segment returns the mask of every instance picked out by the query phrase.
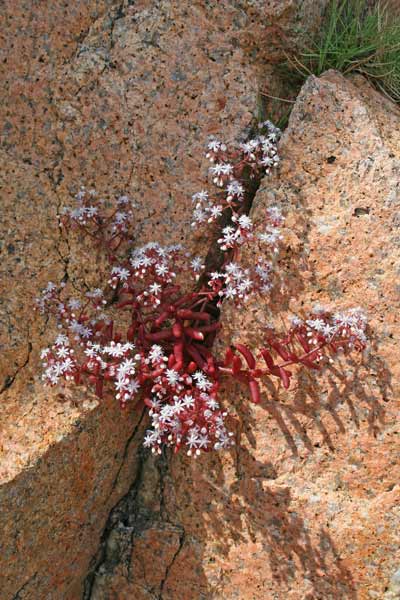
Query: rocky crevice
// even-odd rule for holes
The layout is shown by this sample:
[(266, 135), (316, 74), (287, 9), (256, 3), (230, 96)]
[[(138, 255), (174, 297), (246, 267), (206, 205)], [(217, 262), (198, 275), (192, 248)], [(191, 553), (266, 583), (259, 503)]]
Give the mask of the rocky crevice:
[[(130, 516), (133, 508), (136, 507), (136, 500), (141, 482), (143, 477), (144, 455), (144, 450), (139, 452), (137, 468), (135, 478), (126, 495), (111, 509), (102, 534), (98, 550), (96, 554), (93, 558), (87, 575), (84, 582), (83, 596), (83, 600), (90, 600), (94, 598), (96, 579), (100, 574), (102, 575), (107, 572), (112, 572), (115, 565), (123, 559), (124, 549), (114, 540), (118, 537), (123, 537), (127, 532), (128, 547), (130, 546), (129, 542), (129, 538), (133, 538), (133, 526), (129, 526)], [(137, 527), (137, 531), (140, 531), (140, 527)]]
[(28, 580), (24, 582), (24, 584), (20, 587), (12, 598), (11, 600), (20, 600), (24, 597), (22, 596), (21, 596), (26, 588), (34, 581), (38, 573), (36, 571)]
[[(100, 600), (103, 596), (98, 592), (97, 579), (103, 580), (114, 571), (117, 565), (125, 565), (130, 580), (130, 563), (135, 547), (135, 539), (139, 537), (149, 528), (155, 526), (170, 526), (178, 533), (179, 544), (165, 570), (154, 599), (163, 600), (163, 592), (170, 572), (185, 543), (185, 531), (183, 525), (170, 519), (166, 509), (165, 494), (165, 481), (169, 474), (168, 462), (170, 455), (166, 448), (161, 457), (154, 457), (142, 448), (139, 452), (139, 462), (135, 477), (126, 495), (111, 509), (101, 538), (99, 547), (85, 580), (83, 600)], [(231, 222), (231, 210), (226, 210), (218, 224), (218, 231), (211, 242), (206, 258), (206, 266), (208, 273), (220, 269), (226, 254), (222, 252), (217, 240), (220, 236), (220, 230)], [(248, 179), (242, 212), (249, 214), (262, 180), (262, 174), (252, 179)], [(160, 497), (157, 510), (143, 502), (142, 491), (150, 485), (153, 497)], [(145, 411), (144, 410), (139, 422), (126, 444), (123, 458), (114, 482), (118, 480), (129, 446), (139, 430)], [(256, 127), (252, 126), (240, 137), (240, 141), (251, 140), (256, 134)], [(155, 482), (153, 477), (156, 471), (158, 475)], [(150, 469), (150, 477), (146, 474)], [(115, 487), (114, 484), (109, 497)], [(139, 447), (142, 441), (138, 441)]]
[(164, 576), (160, 583), (159, 593), (158, 600), (163, 600), (163, 594), (164, 588), (167, 582), (169, 574), (178, 556), (182, 550), (184, 546), (185, 540), (185, 531), (183, 527), (179, 537), (179, 545), (177, 549), (172, 558), (171, 562), (167, 565)]
[[(3, 385), (0, 391), (0, 395), (9, 390), (14, 383), (18, 375), (28, 366), (30, 359), (33, 347), (32, 343), (28, 341), (27, 350), (27, 354), (26, 358), (22, 364), (18, 366), (18, 368), (11, 374), (7, 376)], [(28, 332), (27, 339), (29, 339), (29, 330)]]
[(155, 459), (147, 450), (141, 449), (135, 479), (127, 493), (110, 512), (100, 543), (99, 551), (93, 560), (92, 565), (84, 584), (83, 600), (93, 600), (103, 598), (102, 594), (107, 588), (107, 580), (117, 568), (122, 568), (128, 582), (133, 581), (134, 575), (132, 571), (132, 556), (135, 550), (135, 542), (151, 528), (167, 528), (179, 536), (179, 546), (165, 570), (165, 574), (156, 590), (148, 582), (147, 587), (149, 592), (154, 593), (154, 598), (162, 600), (162, 592), (170, 570), (184, 543), (185, 532), (182, 526), (170, 520), (166, 515), (162, 497), (164, 485), (163, 478), (167, 476), (168, 468), (166, 455)]
[(135, 437), (137, 433), (140, 428), (144, 418), (146, 414), (146, 409), (143, 409), (140, 418), (131, 435), (126, 441), (120, 465), (117, 471), (109, 493), (105, 501), (107, 504), (117, 486), (121, 472), (126, 463), (126, 461), (132, 442), (135, 441)]

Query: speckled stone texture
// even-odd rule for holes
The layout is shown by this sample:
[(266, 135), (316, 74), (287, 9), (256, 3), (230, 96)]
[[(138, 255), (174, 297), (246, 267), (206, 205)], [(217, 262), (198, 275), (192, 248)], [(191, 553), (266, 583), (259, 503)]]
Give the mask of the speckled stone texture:
[[(101, 283), (105, 276), (105, 266), (83, 239), (62, 234), (57, 225), (57, 213), (81, 184), (96, 187), (101, 194), (129, 193), (138, 205), (137, 245), (154, 238), (162, 243), (185, 242), (198, 253), (205, 255), (211, 241), (203, 234), (193, 235), (189, 227), (191, 208), (190, 195), (204, 184), (204, 165), (199, 158), (208, 134), (219, 134), (231, 140), (244, 136), (260, 105), (259, 87), (279, 95), (279, 85), (273, 77), (273, 64), (279, 53), (273, 45), (283, 34), (292, 41), (317, 22), (324, 1), (287, 0), (280, 2), (228, 1), (194, 2), (86, 0), (40, 2), (4, 0), (0, 9), (2, 90), (1, 95), (1, 221), (0, 386), (1, 394), (0, 481), (1, 530), (0, 549), (0, 598), (75, 600), (81, 597), (84, 578), (97, 551), (107, 515), (135, 478), (144, 421), (133, 410), (122, 415), (113, 403), (100, 404), (81, 390), (74, 390), (67, 399), (41, 387), (39, 352), (54, 336), (54, 326), (33, 312), (33, 299), (48, 280), (65, 281), (70, 292)], [(181, 542), (181, 527), (160, 520), (159, 529), (166, 529), (169, 542), (159, 562), (172, 560)], [(161, 586), (164, 579), (155, 577), (154, 586)]]
[[(340, 308), (362, 305), (369, 314), (371, 344), (368, 354), (335, 362), (329, 370), (318, 375), (299, 373), (292, 391), (284, 393), (275, 383), (264, 387), (260, 406), (249, 404), (247, 391), (237, 384), (226, 387), (225, 403), (236, 412), (236, 447), (231, 453), (203, 456), (196, 461), (183, 455), (168, 458), (157, 479), (157, 468), (151, 460), (143, 465), (139, 487), (144, 493), (114, 516), (114, 527), (92, 588), (92, 599), (234, 600), (393, 600), (400, 597), (400, 527), (399, 357), (400, 187), (400, 110), (375, 91), (360, 77), (350, 81), (331, 71), (319, 79), (311, 77), (301, 91), (280, 146), (282, 164), (278, 176), (263, 181), (251, 213), (261, 227), (266, 206), (279, 204), (288, 218), (279, 267), (280, 278), (270, 300), (257, 301), (240, 311), (225, 304), (222, 317), (225, 328), (220, 342), (236, 339), (255, 347), (262, 342), (262, 326), (273, 319), (278, 325), (294, 313), (300, 314), (316, 302)], [(249, 251), (240, 257), (244, 265), (255, 258)], [(164, 564), (160, 581), (160, 564)]]

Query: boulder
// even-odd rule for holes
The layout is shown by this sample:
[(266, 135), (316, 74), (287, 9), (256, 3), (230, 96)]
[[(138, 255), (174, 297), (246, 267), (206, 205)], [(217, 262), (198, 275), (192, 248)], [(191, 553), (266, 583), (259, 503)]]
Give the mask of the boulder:
[[(119, 540), (119, 552), (115, 555), (106, 549), (96, 571), (90, 597), (94, 599), (125, 598), (176, 600), (204, 599), (281, 600), (397, 598), (400, 558), (398, 541), (400, 488), (399, 483), (399, 367), (397, 341), (400, 335), (398, 274), (400, 265), (400, 146), (399, 142), (400, 110), (359, 77), (349, 80), (332, 71), (320, 78), (310, 77), (301, 90), (280, 145), (281, 167), (278, 175), (264, 179), (254, 201), (252, 217), (261, 227), (266, 206), (279, 205), (286, 215), (286, 229), (278, 264), (276, 285), (269, 298), (254, 300), (243, 311), (225, 302), (222, 313), (224, 328), (219, 344), (237, 340), (257, 349), (263, 342), (263, 326), (272, 320), (280, 326), (292, 315), (304, 313), (317, 303), (339, 309), (360, 305), (367, 312), (370, 326), (370, 346), (365, 354), (341, 359), (319, 374), (299, 372), (292, 389), (286, 392), (274, 382), (264, 387), (260, 405), (250, 404), (248, 391), (240, 385), (227, 383), (224, 396), (226, 406), (235, 413), (236, 446), (231, 452), (206, 454), (195, 460), (180, 453), (158, 466), (159, 478), (150, 475), (157, 468), (146, 462), (140, 486), (145, 492), (135, 504), (122, 504), (113, 516), (111, 529)], [(241, 264), (249, 264), (261, 250), (251, 249), (242, 253)]]
[[(81, 597), (91, 558), (96, 557), (109, 512), (126, 493), (141, 467), (140, 448), (144, 417), (132, 409), (123, 414), (110, 400), (101, 403), (81, 389), (59, 397), (58, 390), (42, 390), (39, 353), (55, 337), (54, 325), (33, 311), (34, 299), (49, 280), (66, 283), (66, 292), (82, 291), (105, 280), (106, 267), (83, 238), (60, 231), (56, 216), (83, 184), (108, 197), (123, 192), (132, 196), (137, 205), (136, 245), (155, 239), (162, 243), (183, 242), (202, 256), (206, 254), (211, 240), (204, 234), (193, 235), (190, 229), (191, 195), (204, 181), (204, 166), (199, 158), (208, 135), (214, 134), (237, 140), (244, 136), (260, 104), (259, 87), (280, 91), (271, 65), (278, 55), (271, 42), (282, 34), (293, 40), (318, 21), (324, 1), (236, 2), (124, 1), (109, 0), (65, 2), (17, 3), (7, 0), (2, 7), (3, 61), (1, 174), (1, 262), (2, 294), (0, 310), (1, 382), (0, 496), (1, 500), (1, 598), (41, 598), (74, 600)], [(181, 527), (167, 526), (161, 520), (160, 531), (166, 530), (173, 548), (179, 548)], [(171, 560), (171, 550), (165, 550), (165, 561)]]

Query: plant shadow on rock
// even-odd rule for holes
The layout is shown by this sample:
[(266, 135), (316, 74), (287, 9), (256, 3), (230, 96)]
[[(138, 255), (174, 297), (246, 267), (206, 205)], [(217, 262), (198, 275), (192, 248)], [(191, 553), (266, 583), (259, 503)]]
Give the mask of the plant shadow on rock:
[[(376, 436), (384, 417), (384, 409), (377, 397), (387, 398), (390, 391), (390, 374), (379, 357), (376, 343), (372, 341), (372, 353), (367, 367), (376, 374), (375, 390), (371, 390), (364, 364), (347, 356), (346, 361), (329, 367), (323, 379), (302, 372), (299, 377), (299, 385), (291, 392), (283, 394), (278, 386), (271, 382), (263, 389), (262, 401), (256, 413), (240, 383), (230, 382), (225, 389), (225, 397), (233, 398), (237, 416), (236, 445), (228, 455), (213, 452), (196, 461), (183, 455), (173, 456), (169, 452), (159, 460), (149, 458), (143, 471), (142, 489), (147, 491), (136, 496), (136, 505), (131, 507), (131, 516), (138, 524), (149, 503), (156, 505), (132, 534), (127, 563), (132, 564), (126, 577), (137, 584), (146, 598), (186, 600), (196, 590), (196, 598), (203, 599), (226, 596), (226, 582), (234, 576), (238, 559), (245, 570), (244, 578), (252, 571), (259, 588), (266, 570), (270, 572), (273, 585), (280, 589), (294, 584), (295, 580), (306, 578), (308, 582), (306, 598), (328, 598), (332, 593), (351, 600), (358, 597), (351, 570), (343, 563), (338, 548), (329, 531), (329, 525), (321, 524), (311, 532), (308, 515), (301, 513), (288, 484), (277, 484), (279, 464), (274, 460), (261, 460), (256, 456), (263, 426), (274, 424), (271, 443), (278, 444), (279, 455), (288, 452), (292, 459), (311, 458), (319, 448), (326, 448), (331, 458), (340, 450), (337, 435), (351, 435), (351, 428), (360, 429), (360, 413), (364, 414), (368, 424), (368, 435)], [(153, 568), (161, 570), (151, 585), (143, 574), (143, 562), (152, 551), (143, 547), (154, 542), (155, 536), (158, 540), (154, 547)], [(293, 278), (287, 299), (295, 288), (298, 292), (304, 287), (301, 277)], [(282, 314), (288, 303), (284, 294), (276, 292), (273, 302), (279, 297)], [(94, 594), (93, 598), (113, 597)]]
[[(321, 593), (340, 590), (350, 598), (356, 598), (351, 573), (338, 559), (338, 553), (328, 530), (321, 528), (317, 540), (312, 539), (304, 519), (291, 508), (292, 498), (290, 488), (285, 486), (274, 489), (270, 487), (270, 482), (274, 477), (273, 465), (255, 460), (248, 450), (239, 448), (240, 463), (250, 462), (255, 470), (262, 472), (270, 471), (269, 475), (244, 476), (227, 487), (224, 483), (222, 466), (218, 464), (212, 474), (216, 484), (212, 487), (214, 503), (222, 503), (226, 511), (223, 518), (211, 510), (206, 511), (205, 527), (202, 532), (200, 523), (196, 533), (196, 542), (204, 535), (206, 540), (211, 536), (218, 541), (214, 553), (221, 559), (227, 559), (235, 545), (246, 544), (258, 544), (258, 552), (250, 553), (248, 558), (256, 570), (263, 569), (271, 574), (274, 583), (280, 586), (293, 582), (297, 571), (312, 582), (314, 592)], [(204, 598), (212, 597), (218, 589), (218, 583), (214, 589), (206, 589), (211, 595)], [(220, 583), (233, 572), (228, 568), (226, 574), (222, 573)], [(205, 485), (211, 483), (208, 479), (198, 484)], [(247, 558), (244, 554), (242, 566)], [(264, 565), (268, 561), (268, 568)], [(258, 558), (253, 557), (258, 553)]]
[[(221, 454), (204, 457), (197, 462), (179, 457), (172, 457), (166, 495), (169, 500), (171, 514), (176, 514), (185, 531), (185, 541), (165, 584), (163, 598), (190, 598), (184, 592), (179, 596), (179, 582), (183, 572), (192, 571), (187, 581), (196, 585), (199, 598), (234, 597), (235, 582), (229, 588), (229, 580), (248, 582), (249, 589), (261, 589), (259, 597), (273, 586), (283, 594), (305, 578), (307, 582), (306, 599), (339, 597), (351, 600), (358, 597), (356, 582), (329, 530), (329, 519), (310, 527), (310, 513), (302, 509), (286, 481), (278, 484), (277, 479), (282, 474), (290, 480), (293, 469), (279, 471), (280, 464), (287, 460), (291, 465), (315, 464), (317, 477), (322, 466), (317, 463), (321, 453), (337, 467), (351, 445), (353, 436), (360, 434), (371, 440), (377, 437), (384, 422), (384, 405), (391, 393), (391, 374), (385, 362), (379, 355), (379, 345), (374, 332), (370, 332), (369, 355), (362, 359), (347, 355), (328, 367), (322, 377), (306, 371), (299, 373), (296, 388), (285, 392), (271, 380), (263, 387), (261, 404), (256, 408), (249, 402), (246, 391), (240, 384), (231, 381), (226, 386), (224, 396), (235, 407), (238, 422), (236, 444), (228, 459)], [(296, 219), (297, 234), (300, 244), (287, 245), (280, 255), (278, 272), (283, 274), (276, 283), (270, 302), (273, 307), (279, 306), (277, 321), (287, 318), (291, 298), (301, 298), (310, 286), (317, 288), (318, 279), (314, 264), (303, 250), (309, 244), (308, 205), (302, 198)], [(234, 313), (228, 307), (227, 326), (234, 318), (234, 327), (250, 348), (260, 347), (260, 328), (258, 316), (266, 306)], [(306, 485), (314, 474), (312, 468), (301, 474), (300, 485)], [(289, 186), (284, 189), (284, 200), (293, 193), (299, 198), (299, 190), (291, 190)], [(266, 462), (261, 459), (265, 447)]]
[[(218, 455), (194, 463), (187, 460), (175, 461), (168, 497), (176, 496), (173, 509), (186, 532), (186, 538), (181, 552), (185, 555), (176, 560), (176, 570), (170, 591), (164, 598), (187, 598), (185, 594), (177, 595), (181, 570), (193, 569), (193, 581), (199, 591), (199, 598), (211, 598), (226, 578), (230, 576), (229, 558), (235, 546), (258, 544), (257, 551), (260, 558), (253, 559), (251, 551), (244, 549), (242, 567), (248, 559), (247, 569), (258, 568), (268, 559), (268, 568), (275, 585), (290, 584), (296, 577), (305, 577), (311, 582), (312, 592), (308, 598), (325, 597), (332, 593), (340, 593), (343, 598), (356, 599), (357, 595), (351, 571), (344, 564), (327, 527), (321, 526), (316, 535), (311, 536), (309, 523), (292, 504), (291, 488), (286, 485), (275, 486), (273, 481), (278, 475), (273, 462), (257, 460), (251, 452), (257, 442), (255, 434), (257, 423), (248, 404), (245, 400), (237, 410), (239, 421), (246, 425), (245, 431), (238, 435), (238, 444), (233, 452), (234, 472), (227, 474), (224, 459)], [(309, 455), (315, 452), (315, 446), (326, 445), (333, 456), (336, 451), (333, 440), (321, 417), (323, 409), (332, 417), (338, 431), (344, 435), (346, 424), (336, 409), (348, 389), (348, 382), (341, 391), (338, 386), (344, 379), (339, 370), (334, 369), (327, 379), (331, 388), (327, 402), (322, 409), (318, 386), (308, 387), (309, 392), (296, 392), (291, 403), (280, 403), (276, 386), (270, 385), (268, 399), (263, 399), (262, 408), (277, 425), (293, 457), (299, 457), (299, 446), (305, 447)], [(358, 367), (354, 363), (356, 384), (352, 386), (353, 396), (367, 408), (371, 435), (378, 431), (378, 423), (383, 417), (383, 408), (357, 378)], [(223, 565), (214, 586), (210, 586), (203, 569), (205, 562), (213, 562), (217, 559)], [(321, 434), (322, 441), (314, 444), (299, 416), (311, 419)], [(350, 399), (346, 398), (353, 426), (359, 427), (359, 418)], [(238, 396), (233, 386), (226, 393)], [(204, 551), (199, 553), (199, 544)], [(290, 432), (295, 429), (296, 437)]]
[[(168, 450), (158, 459), (142, 450), (139, 472), (129, 492), (112, 511), (104, 532), (100, 551), (92, 566), (86, 585), (85, 599), (118, 598), (122, 588), (139, 599), (180, 600), (193, 599), (193, 589), (200, 600), (227, 596), (226, 587), (234, 576), (239, 563), (245, 571), (242, 577), (254, 577), (256, 587), (262, 587), (263, 578), (281, 590), (307, 579), (307, 599), (327, 598), (334, 594), (352, 600), (358, 597), (353, 575), (343, 561), (326, 521), (310, 528), (310, 514), (303, 510), (287, 482), (276, 482), (281, 473), (278, 454), (300, 466), (300, 461), (319, 461), (316, 452), (324, 451), (329, 460), (340, 455), (341, 445), (367, 422), (367, 436), (377, 436), (384, 419), (384, 408), (378, 398), (387, 399), (391, 391), (390, 374), (379, 354), (378, 342), (372, 338), (367, 362), (347, 355), (327, 368), (322, 378), (302, 371), (298, 376), (298, 386), (286, 393), (271, 380), (263, 387), (261, 404), (256, 408), (250, 403), (245, 389), (234, 381), (226, 385), (224, 397), (232, 399), (236, 415), (236, 446), (228, 453), (211, 453), (196, 461), (181, 454), (174, 456)], [(281, 275), (275, 286), (270, 302), (273, 307), (279, 306), (278, 319), (284, 320), (292, 297), (301, 298), (309, 285), (318, 281), (313, 262), (307, 259), (304, 248), (308, 243), (307, 206), (301, 206), (296, 222), (299, 244), (287, 244), (279, 259)], [(259, 305), (245, 328), (241, 326), (243, 314), (237, 314), (236, 329), (245, 335), (249, 347), (258, 347), (260, 340), (258, 319)], [(270, 439), (265, 454), (274, 458), (262, 460), (265, 429)], [(227, 306), (228, 319), (232, 317)]]

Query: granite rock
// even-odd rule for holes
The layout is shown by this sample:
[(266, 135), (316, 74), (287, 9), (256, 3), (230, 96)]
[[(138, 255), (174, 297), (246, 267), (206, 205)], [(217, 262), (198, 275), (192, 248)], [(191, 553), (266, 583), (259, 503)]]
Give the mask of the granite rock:
[[(85, 575), (97, 565), (100, 540), (110, 510), (127, 492), (142, 464), (139, 451), (144, 420), (133, 409), (122, 415), (112, 402), (100, 403), (80, 389), (60, 397), (58, 391), (41, 389), (39, 352), (54, 336), (54, 326), (32, 310), (35, 297), (48, 280), (65, 281), (67, 291), (79, 293), (103, 280), (106, 268), (85, 240), (75, 235), (65, 235), (58, 227), (57, 214), (82, 184), (95, 187), (104, 196), (127, 192), (137, 202), (138, 222), (134, 241), (186, 242), (190, 249), (205, 256), (211, 239), (203, 234), (193, 235), (189, 226), (191, 209), (190, 196), (204, 181), (204, 165), (199, 158), (209, 134), (238, 140), (245, 135), (260, 105), (259, 88), (279, 94), (280, 82), (274, 78), (273, 64), (280, 52), (271, 43), (282, 35), (294, 40), (318, 20), (324, 1), (236, 2), (125, 1), (107, 0), (63, 2), (4, 1), (1, 12), (2, 24), (1, 159), (1, 273), (2, 287), (0, 311), (1, 391), (0, 487), (2, 532), (0, 593), (2, 598), (49, 598), (74, 600), (82, 596)], [(154, 540), (164, 531), (168, 544), (160, 543), (158, 563), (172, 561), (181, 544), (181, 525), (167, 524), (160, 515), (154, 533), (148, 531), (143, 539)], [(160, 588), (164, 580), (157, 576), (152, 582)]]
[[(400, 110), (359, 77), (348, 80), (330, 71), (320, 78), (310, 77), (301, 90), (280, 145), (282, 162), (279, 174), (262, 182), (252, 209), (252, 217), (261, 227), (266, 206), (279, 204), (288, 218), (275, 289), (269, 299), (254, 301), (241, 311), (225, 303), (222, 313), (224, 330), (219, 343), (234, 339), (255, 347), (262, 343), (263, 324), (272, 320), (281, 325), (291, 314), (301, 314), (317, 303), (339, 308), (362, 306), (369, 315), (371, 344), (365, 355), (341, 359), (320, 375), (299, 373), (292, 391), (284, 392), (276, 383), (264, 387), (261, 405), (250, 404), (247, 391), (239, 385), (227, 384), (224, 395), (226, 406), (235, 412), (236, 447), (230, 453), (206, 455), (195, 461), (183, 455), (169, 457), (159, 482), (150, 476), (151, 485), (146, 483), (147, 465), (140, 485), (154, 487), (162, 506), (154, 509), (145, 494), (141, 502), (153, 516), (135, 533), (120, 562), (110, 562), (106, 556), (96, 577), (93, 599), (126, 598), (133, 584), (136, 598), (191, 599), (292, 600), (363, 600), (398, 597), (400, 490), (398, 479), (400, 454), (399, 435), (399, 285), (400, 254), (399, 235)], [(160, 552), (165, 558), (162, 585), (157, 580)], [(255, 259), (253, 251), (241, 254), (243, 265)], [(127, 563), (135, 576), (130, 580), (126, 573)], [(154, 571), (150, 569), (154, 549), (156, 559)], [(164, 532), (160, 526), (160, 518), (167, 525)]]

